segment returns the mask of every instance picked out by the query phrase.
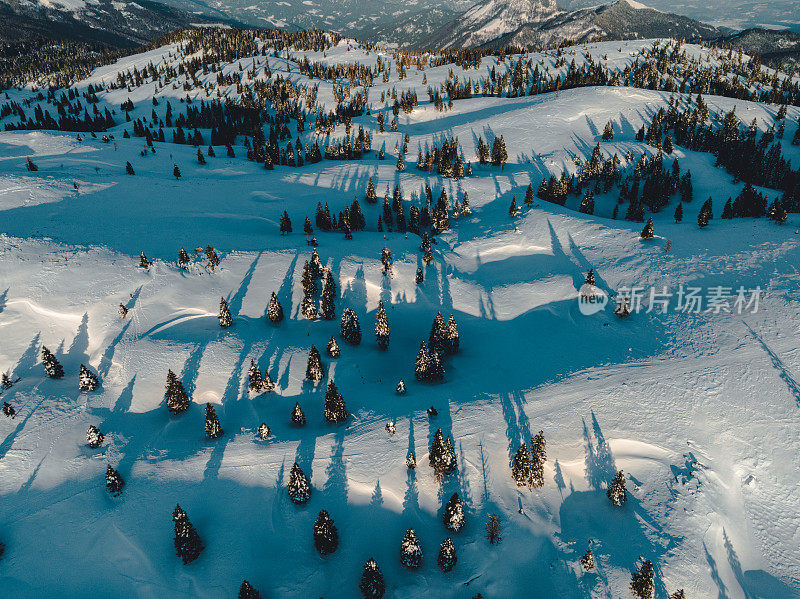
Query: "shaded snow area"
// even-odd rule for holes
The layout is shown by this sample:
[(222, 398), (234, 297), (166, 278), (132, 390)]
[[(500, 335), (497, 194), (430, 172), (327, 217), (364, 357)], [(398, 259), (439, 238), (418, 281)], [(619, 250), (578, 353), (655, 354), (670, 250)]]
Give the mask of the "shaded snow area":
[[(623, 87), (585, 88), (517, 98), (477, 97), (457, 100), (448, 112), (436, 111), (423, 90), (447, 78), (451, 64), (397, 78), (369, 89), (372, 114), (353, 119), (373, 134), (372, 149), (359, 161), (331, 161), (270, 170), (248, 159), (240, 137), (230, 159), (223, 145), (200, 166), (190, 145), (155, 142), (156, 152), (142, 156), (143, 138), (123, 139), (122, 101), (132, 98), (132, 119), (164, 113), (167, 98), (176, 116), (186, 110), (181, 86), (160, 88), (153, 107), (154, 85), (98, 93), (99, 108), (116, 109), (115, 143), (61, 132), (0, 132), (0, 369), (15, 383), (0, 396), (17, 410), (14, 419), (0, 415), (0, 596), (235, 597), (244, 578), (267, 598), (357, 598), (363, 565), (372, 556), (383, 573), (389, 598), (625, 598), (640, 557), (653, 561), (657, 599), (683, 588), (688, 598), (781, 599), (800, 597), (800, 233), (797, 213), (781, 226), (764, 219), (721, 220), (721, 207), (744, 186), (714, 164), (714, 156), (676, 147), (672, 158), (691, 171), (695, 194), (678, 225), (672, 217), (676, 201), (654, 216), (655, 239), (640, 240), (641, 223), (610, 219), (618, 193), (597, 193), (594, 215), (581, 214), (573, 195), (564, 207), (539, 200), (524, 206), (525, 188), (588, 159), (598, 142), (603, 156), (654, 154), (635, 134), (669, 99), (668, 93)], [(578, 291), (593, 268), (596, 287), (613, 297), (623, 287), (761, 287), (758, 312), (613, 314), (614, 302), (589, 317), (579, 311)], [(368, 225), (347, 241), (342, 233), (315, 231), (320, 259), (336, 281), (336, 319), (308, 321), (301, 314), (303, 264), (312, 257), (302, 227), (321, 201), (336, 214), (358, 197)], [(399, 184), (406, 201), (420, 203), (426, 183), (455, 200), (468, 193), (472, 211), (434, 239), (431, 264), (423, 263), (418, 235), (377, 231), (384, 193)], [(414, 381), (415, 356), (437, 313), (457, 321), (461, 350), (444, 360), (444, 382), (432, 385)], [(415, 168), (417, 152), (455, 136), (474, 170), (471, 176), (449, 180)], [(541, 430), (547, 442), (542, 488), (516, 486), (509, 467), (517, 449)], [(775, 106), (705, 95), (712, 116), (730, 110), (763, 132), (773, 126)], [(206, 548), (187, 566), (174, 554), (172, 513), (179, 502)], [(428, 462), (436, 429), (453, 438), (457, 468), (439, 481)], [(420, 104), (390, 132), (391, 107), (378, 99), (392, 87), (418, 89)], [(172, 45), (101, 68), (86, 82), (113, 81), (117, 71), (170, 60)], [(312, 525), (323, 508), (338, 527), (339, 549), (322, 558), (313, 544)], [(509, 158), (504, 168), (477, 164), (476, 143), (503, 135)], [(163, 399), (168, 370), (173, 371), (192, 400), (187, 412), (171, 416)], [(328, 380), (334, 380), (351, 416), (342, 424), (327, 424), (322, 413)], [(334, 64), (375, 63), (376, 55), (343, 45), (308, 57)], [(623, 68), (646, 42), (597, 44), (592, 51)], [(310, 501), (300, 507), (290, 501), (286, 486), (295, 461), (311, 481)], [(400, 545), (408, 528), (414, 528), (423, 556), (420, 570), (400, 565)], [(443, 527), (443, 507), (456, 491), (464, 505), (466, 525), (457, 533)], [(340, 337), (340, 315), (349, 306), (359, 318), (364, 340), (355, 347)], [(276, 385), (260, 396), (247, 392), (251, 359)], [(380, 300), (391, 329), (389, 349), (379, 351), (373, 330)], [(289, 58), (269, 56), (271, 70), (300, 82), (297, 51)], [(629, 500), (615, 508), (605, 492), (618, 470), (624, 471)], [(788, 108), (784, 154), (798, 165), (800, 151), (791, 145), (800, 110)], [(320, 350), (326, 377), (315, 384), (305, 378), (311, 344)], [(445, 537), (452, 537), (458, 563), (443, 574), (436, 557)], [(213, 406), (224, 434), (210, 441), (203, 430), (207, 403)], [(46, 346), (65, 369), (61, 380), (45, 375), (41, 346)], [(106, 490), (106, 466), (117, 469), (127, 484), (117, 498)], [(282, 304), (285, 320), (275, 326), (264, 315), (273, 291)], [(697, 214), (709, 195), (716, 215), (708, 227), (697, 228)], [(99, 377), (96, 391), (78, 390), (81, 364)], [(195, 249), (211, 244), (221, 263), (212, 273)], [(502, 541), (490, 545), (485, 526), (490, 515), (499, 516)], [(335, 107), (331, 83), (317, 79), (320, 104)], [(406, 171), (396, 171), (396, 148), (409, 135)], [(88, 447), (85, 434), (91, 424), (105, 435), (99, 448)], [(219, 327), (220, 297), (226, 299), (234, 324)], [(393, 253), (392, 276), (382, 274), (382, 247)], [(286, 210), (295, 232), (281, 236), (278, 217)], [(296, 401), (306, 415), (304, 428), (289, 421)], [(324, 352), (332, 335), (342, 351), (337, 359)], [(586, 572), (579, 561), (590, 548), (596, 566)], [(191, 255), (187, 269), (175, 264), (181, 246)], [(363, 201), (370, 177), (380, 202)], [(613, 141), (600, 141), (606, 122), (614, 124)], [(11, 99), (34, 98), (32, 90), (10, 90)], [(387, 113), (386, 133), (377, 132), (376, 114)], [(521, 208), (517, 218), (508, 216), (512, 196)], [(256, 434), (261, 422), (272, 430), (265, 441)], [(415, 451), (416, 469), (405, 466), (409, 449)], [(153, 264), (139, 268), (142, 250)], [(39, 170), (25, 170), (27, 156)], [(402, 378), (408, 393), (395, 393)], [(345, 137), (340, 125), (330, 139)]]

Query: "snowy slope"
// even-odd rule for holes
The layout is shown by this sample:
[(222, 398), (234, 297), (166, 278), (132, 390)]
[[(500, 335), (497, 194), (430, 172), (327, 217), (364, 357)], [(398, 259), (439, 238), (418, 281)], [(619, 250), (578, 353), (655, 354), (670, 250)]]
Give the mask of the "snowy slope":
[[(410, 69), (408, 80), (377, 83), (370, 90), (373, 114), (353, 119), (373, 132), (373, 149), (386, 143), (387, 161), (332, 162), (269, 171), (246, 159), (240, 142), (232, 159), (221, 149), (201, 167), (192, 146), (156, 143), (157, 153), (141, 157), (142, 139), (122, 139), (123, 122), (111, 131), (117, 144), (56, 132), (0, 132), (0, 369), (21, 380), (0, 396), (17, 409), (16, 419), (0, 418), (0, 540), (7, 548), (0, 564), (0, 584), (9, 597), (75, 596), (90, 588), (99, 596), (234, 597), (245, 578), (267, 597), (357, 597), (362, 563), (374, 556), (387, 578), (387, 597), (629, 597), (630, 575), (640, 555), (655, 563), (657, 598), (684, 587), (688, 596), (780, 599), (800, 596), (800, 477), (795, 464), (800, 447), (800, 329), (798, 216), (781, 228), (763, 219), (718, 220), (702, 231), (694, 224), (703, 199), (712, 195), (716, 211), (743, 186), (717, 167), (712, 156), (676, 147), (674, 156), (693, 173), (695, 199), (678, 225), (669, 208), (654, 216), (657, 238), (647, 244), (637, 237), (642, 225), (609, 218), (616, 196), (599, 194), (593, 217), (538, 200), (515, 220), (508, 217), (509, 202), (550, 173), (575, 172), (574, 156), (588, 157), (597, 142), (605, 155), (655, 151), (634, 139), (636, 130), (670, 99), (668, 93), (624, 87), (586, 88), (519, 98), (473, 97), (443, 114), (424, 100), (423, 73)], [(467, 191), (474, 211), (438, 238), (422, 286), (413, 280), (421, 261), (418, 236), (376, 231), (380, 207), (362, 203), (368, 228), (347, 242), (341, 233), (316, 232), (320, 256), (337, 281), (336, 310), (355, 309), (365, 335), (359, 347), (341, 344), (341, 358), (322, 358), (353, 415), (346, 425), (326, 425), (322, 416), (324, 382), (312, 387), (304, 378), (308, 350), (338, 334), (338, 321), (308, 321), (299, 316), (302, 264), (311, 256), (301, 226), (320, 200), (336, 212), (363, 194), (371, 176), (379, 195), (399, 184), (409, 202), (427, 182), (459, 199)], [(765, 292), (757, 314), (642, 313), (621, 321), (608, 309), (589, 317), (578, 311), (577, 293), (590, 267), (607, 293), (625, 286), (760, 286)], [(458, 321), (462, 350), (446, 362), (446, 381), (438, 386), (414, 383), (414, 356), (437, 311)], [(415, 170), (416, 152), (444, 136), (457, 136), (475, 174), (456, 181)], [(540, 429), (547, 439), (545, 486), (532, 492), (515, 487), (508, 466), (514, 451)], [(157, 91), (149, 84), (99, 93), (101, 108), (133, 100), (133, 118), (163, 111), (167, 98), (178, 114), (186, 91), (169, 85)], [(459, 564), (447, 575), (436, 567), (436, 553), (447, 532), (441, 524), (442, 504), (457, 490), (467, 507), (467, 528), (454, 536)], [(173, 553), (171, 514), (176, 502), (184, 508), (207, 546), (200, 559), (185, 567)], [(398, 132), (376, 132), (380, 92), (416, 88), (421, 106), (398, 119)], [(735, 107), (742, 120), (765, 131), (774, 123), (774, 106), (706, 95), (712, 115)], [(436, 482), (426, 456), (439, 427), (454, 436), (458, 473)], [(174, 60), (177, 44), (102, 67), (78, 87), (115, 79), (116, 72)], [(603, 43), (576, 50), (576, 62), (592, 54), (622, 68), (652, 41)], [(310, 528), (319, 510), (328, 510), (339, 528), (341, 548), (325, 559), (315, 552)], [(187, 413), (171, 418), (162, 400), (167, 368), (179, 375), (194, 403)], [(510, 157), (503, 170), (475, 163), (476, 139), (503, 135)], [(175, 267), (176, 252), (209, 244), (220, 252), (221, 268), (209, 274), (196, 259), (187, 272)], [(295, 460), (312, 479), (312, 500), (300, 509), (287, 500), (286, 480)], [(399, 566), (399, 543), (407, 527), (416, 528), (426, 558), (420, 572)], [(276, 381), (276, 392), (251, 399), (245, 386), (251, 358)], [(372, 331), (378, 300), (385, 302), (392, 333), (389, 351), (378, 352)], [(618, 468), (628, 474), (629, 503), (613, 510), (604, 488)], [(330, 63), (375, 62), (376, 56), (343, 43), (323, 56)], [(203, 435), (203, 404), (214, 404), (226, 434), (212, 442)], [(67, 374), (60, 382), (45, 377), (39, 358), (42, 344), (53, 350)], [(305, 53), (294, 51), (289, 59), (268, 56), (272, 71), (305, 82), (294, 63)], [(128, 481), (120, 499), (108, 497), (103, 476), (110, 462)], [(77, 374), (81, 363), (98, 372), (102, 387), (93, 393), (78, 393)], [(271, 293), (276, 291), (288, 318), (276, 328), (263, 317)], [(500, 514), (504, 540), (490, 547), (483, 532), (488, 514)], [(216, 316), (220, 296), (228, 299), (235, 325), (221, 330)], [(393, 148), (408, 133), (407, 170), (395, 170)], [(102, 448), (89, 449), (84, 432), (94, 424), (107, 435)], [(307, 415), (306, 428), (291, 427), (288, 414), (298, 401)], [(381, 274), (380, 251), (389, 246), (395, 260), (391, 278)], [(425, 70), (429, 85), (445, 79), (452, 66), (448, 65)], [(321, 104), (335, 106), (330, 82), (317, 80)], [(597, 571), (582, 573), (578, 560), (591, 546)], [(295, 232), (281, 237), (277, 217), (287, 210)], [(789, 107), (786, 136), (794, 135), (800, 109)], [(273, 428), (269, 442), (255, 439), (261, 421)], [(603, 143), (599, 132), (610, 119), (618, 133)], [(148, 271), (136, 267), (141, 250), (156, 262)], [(404, 458), (413, 447), (419, 466), (408, 472)], [(552, 55), (531, 55), (557, 71)], [(394, 394), (400, 377), (408, 384), (407, 396)], [(800, 150), (786, 146), (787, 157), (800, 162)], [(33, 91), (11, 91), (16, 99), (33, 98)], [(125, 320), (116, 313), (120, 302), (131, 309)], [(480, 69), (506, 66), (489, 58)], [(173, 162), (180, 165), (182, 180), (172, 177)], [(29, 155), (40, 170), (24, 170)]]

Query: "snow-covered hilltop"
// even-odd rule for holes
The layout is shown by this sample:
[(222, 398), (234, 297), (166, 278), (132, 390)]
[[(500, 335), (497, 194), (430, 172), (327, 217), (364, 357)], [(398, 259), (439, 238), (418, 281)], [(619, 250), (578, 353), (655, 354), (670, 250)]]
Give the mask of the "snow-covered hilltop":
[(800, 596), (800, 475), (800, 353), (799, 349), (800, 80), (734, 51), (662, 39), (597, 42), (523, 54), (467, 50), (405, 54), (323, 32), (247, 31), (204, 28), (172, 33), (159, 45), (78, 75), (87, 62), (24, 69), (11, 60), (0, 78), (0, 397), (0, 586), (9, 597), (114, 596), (339, 598), (702, 597), (783, 599)]

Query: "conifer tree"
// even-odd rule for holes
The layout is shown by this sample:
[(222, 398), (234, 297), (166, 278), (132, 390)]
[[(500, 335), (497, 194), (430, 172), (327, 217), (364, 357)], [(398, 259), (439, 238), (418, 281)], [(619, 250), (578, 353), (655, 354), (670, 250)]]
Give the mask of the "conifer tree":
[(219, 266), (220, 262), (218, 255), (212, 246), (208, 245), (204, 251), (208, 261), (206, 267), (209, 271), (214, 271), (217, 266)]
[(448, 572), (452, 570), (456, 564), (457, 558), (454, 544), (451, 538), (447, 536), (441, 544), (437, 560), (439, 566), (443, 572)]
[(649, 240), (654, 238), (653, 219), (650, 217), (640, 235), (640, 238), (644, 240)]
[(401, 544), (401, 551), (400, 560), (402, 565), (411, 569), (418, 569), (422, 564), (423, 555), (419, 540), (414, 530), (409, 527), (405, 534)]
[(527, 447), (523, 442), (519, 447), (513, 459), (511, 468), (512, 476), (518, 487), (524, 487), (530, 485), (531, 475), (531, 464), (530, 455)]
[(682, 202), (679, 202), (676, 208), (674, 215), (674, 219), (676, 223), (680, 223), (681, 222), (683, 217), (683, 213)]
[(396, 389), (396, 393), (399, 395), (403, 395), (407, 392), (406, 386), (403, 379), (400, 379), (397, 385)]
[(516, 216), (517, 214), (517, 206), (516, 202), (515, 197), (512, 196), (512, 200), (509, 209), (509, 214), (512, 218)]
[(230, 327), (233, 323), (232, 318), (227, 302), (225, 298), (221, 298), (218, 317), (221, 328), (225, 328)]
[(181, 177), (181, 172), (177, 164), (175, 164), (174, 167), (173, 171), (173, 175), (178, 181)]
[(724, 206), (721, 218), (724, 219), (732, 219), (733, 217), (732, 201), (730, 197)]
[(79, 379), (79, 389), (82, 391), (92, 391), (96, 390), (99, 384), (98, 377), (88, 370), (85, 366), (81, 363)]
[(129, 161), (126, 161), (126, 173), (129, 175), (135, 175), (134, 169)]
[(390, 330), (388, 321), (382, 299), (378, 305), (376, 316), (375, 331), (378, 347), (382, 350), (387, 350), (389, 345)]
[(239, 590), (238, 599), (262, 599), (259, 593), (248, 581), (244, 580), (241, 585)]
[(313, 527), (313, 536), (316, 549), (323, 556), (331, 554), (338, 548), (338, 531), (332, 519), (326, 510), (321, 510), (318, 515)]
[(606, 142), (611, 141), (613, 138), (614, 133), (613, 128), (611, 121), (608, 121), (604, 128), (602, 135), (602, 140)]
[(329, 357), (334, 358), (338, 358), (340, 355), (340, 349), (334, 337), (332, 335), (326, 347), (326, 352)]
[(686, 597), (685, 593), (683, 589), (679, 589), (673, 593), (669, 596), (669, 599), (686, 599)]
[(98, 447), (102, 444), (104, 440), (104, 436), (96, 426), (90, 425), (87, 430), (86, 437), (87, 442), (90, 447), (94, 449)]
[(335, 316), (335, 308), (336, 286), (331, 271), (327, 270), (326, 272), (324, 285), (322, 293), (321, 312), (323, 319), (328, 320), (332, 320)]
[(529, 184), (526, 190), (526, 192), (524, 202), (527, 205), (532, 205), (534, 202), (534, 193), (531, 185)]
[(274, 384), (269, 375), (266, 371), (263, 375), (253, 359), (251, 361), (248, 378), (248, 386), (249, 390), (255, 393), (269, 392), (274, 389)]
[(418, 267), (416, 274), (415, 279), (416, 284), (421, 285), (424, 281), (424, 275), (423, 271), (421, 267)]
[(186, 268), (190, 261), (189, 255), (182, 246), (179, 251), (178, 262), (177, 260), (179, 268)]
[(625, 478), (622, 470), (619, 470), (612, 481), (609, 485), (607, 491), (607, 496), (613, 505), (618, 507), (623, 505), (627, 499), (627, 492), (625, 486)]
[(359, 589), (365, 599), (382, 599), (385, 593), (385, 582), (381, 571), (377, 564), (373, 558), (369, 558), (365, 564), (359, 584)]
[(190, 522), (184, 510), (177, 504), (173, 513), (174, 529), (174, 544), (177, 556), (180, 557), (185, 565), (190, 563), (197, 559), (204, 548), (204, 546), (198, 534)]
[(374, 204), (378, 202), (377, 201), (376, 191), (371, 177), (369, 178), (365, 197), (365, 201), (370, 204)]
[(544, 486), (544, 476), (543, 467), (546, 460), (546, 442), (544, 438), (543, 431), (540, 430), (532, 439), (530, 443), (531, 465), (531, 486), (535, 488)]
[(460, 532), (466, 523), (464, 508), (457, 492), (452, 495), (446, 504), (443, 515), (443, 520), (445, 528), (454, 532)]
[(788, 215), (786, 210), (780, 200), (776, 198), (771, 204), (768, 210), (767, 214), (769, 219), (779, 224), (783, 224), (786, 222)]
[(449, 355), (456, 354), (459, 350), (460, 338), (456, 322), (453, 315), (451, 314), (446, 325), (445, 331), (444, 346), (445, 353)]
[(169, 411), (173, 414), (179, 414), (187, 410), (191, 402), (183, 386), (182, 382), (178, 380), (176, 375), (170, 370), (168, 370), (166, 390), (165, 397)]
[(428, 347), (430, 352), (444, 352), (446, 347), (447, 327), (443, 318), (441, 312), (437, 312), (430, 330)]
[(205, 434), (208, 439), (218, 439), (224, 432), (221, 426), (218, 418), (213, 407), (210, 403), (206, 403), (205, 420)]
[(324, 416), (326, 421), (330, 423), (340, 423), (345, 421), (349, 416), (343, 397), (339, 392), (333, 380), (330, 380), (325, 396)]
[(424, 341), (421, 344), (416, 356), (415, 371), (415, 378), (419, 381), (425, 381), (429, 380), (429, 373), (431, 361), (430, 355)]
[(294, 425), (299, 426), (304, 426), (306, 423), (305, 415), (299, 405), (299, 402), (296, 402), (296, 404), (292, 411), (291, 416), (291, 421)]
[(651, 560), (643, 560), (640, 565), (637, 571), (633, 573), (630, 587), (632, 592), (637, 599), (653, 599), (655, 590), (654, 585), (654, 572)]
[(118, 471), (116, 470), (109, 464), (107, 467), (106, 476), (106, 485), (107, 489), (112, 496), (117, 497), (120, 495), (123, 489), (125, 482)]
[(287, 211), (284, 211), (283, 215), (281, 215), (279, 223), (280, 225), (280, 231), (282, 235), (287, 234), (292, 232), (292, 227), (290, 218)]
[(591, 549), (587, 549), (583, 555), (580, 560), (582, 568), (586, 571), (592, 570), (595, 566), (594, 559), (592, 554)]
[(309, 500), (311, 491), (310, 484), (305, 474), (298, 464), (295, 462), (291, 470), (287, 489), (290, 500), (297, 505), (303, 505)]
[(402, 152), (400, 152), (399, 154), (398, 152), (398, 157), (396, 165), (396, 170), (401, 172), (405, 170), (405, 163), (404, 158)]
[(14, 420), (16, 412), (13, 406), (7, 402), (4, 402), (2, 409), (4, 415)]
[(274, 292), (272, 292), (271, 297), (269, 301), (267, 312), (267, 317), (273, 324), (277, 324), (283, 321), (283, 312), (282, 307), (279, 300)]
[(700, 228), (706, 227), (709, 223), (710, 215), (711, 217), (710, 211), (710, 207), (705, 203), (698, 214), (697, 221)]
[(1, 385), (3, 389), (8, 389), (12, 387), (14, 383), (11, 380), (7, 373), (3, 373), (1, 379), (0, 385)]
[(500, 542), (502, 538), (501, 533), (501, 527), (499, 517), (493, 514), (489, 516), (489, 518), (486, 527), (487, 533), (487, 537), (491, 545), (492, 544), (496, 544)]
[(306, 379), (315, 382), (320, 382), (324, 377), (325, 371), (321, 361), (321, 357), (319, 352), (312, 343), (307, 362)]
[(437, 476), (441, 476), (449, 474), (455, 471), (457, 465), (455, 453), (451, 437), (445, 438), (440, 428), (436, 430), (429, 454), (429, 462), (434, 471)]
[(341, 319), (341, 335), (346, 341), (352, 345), (359, 345), (361, 341), (361, 330), (357, 315), (355, 313), (351, 308), (346, 308), (343, 313)]
[(406, 464), (407, 468), (412, 469), (416, 469), (416, 457), (414, 451), (411, 449), (409, 449), (406, 459)]
[(64, 375), (63, 368), (52, 353), (44, 345), (42, 348), (42, 360), (46, 374), (51, 378), (56, 379), (61, 379)]

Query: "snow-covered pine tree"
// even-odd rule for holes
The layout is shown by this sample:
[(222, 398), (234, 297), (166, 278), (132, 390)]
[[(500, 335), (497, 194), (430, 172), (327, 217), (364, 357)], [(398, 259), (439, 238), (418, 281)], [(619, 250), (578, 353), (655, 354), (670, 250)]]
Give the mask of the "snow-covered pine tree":
[(306, 423), (305, 415), (299, 405), (299, 402), (296, 402), (291, 414), (291, 422), (296, 426), (304, 426)]
[(8, 389), (12, 387), (13, 383), (7, 373), (3, 373), (2, 376), (2, 380), (0, 381), (0, 385), (1, 385), (3, 389)]
[(325, 371), (321, 361), (321, 357), (319, 352), (312, 343), (307, 362), (306, 379), (315, 382), (320, 382), (324, 377)]
[(437, 562), (443, 572), (450, 572), (456, 564), (457, 558), (454, 543), (450, 537), (446, 537), (440, 546), (440, 550), (438, 555)]
[(685, 593), (683, 589), (679, 589), (673, 593), (669, 596), (669, 599), (686, 599), (686, 597)]
[(181, 172), (177, 164), (174, 164), (173, 175), (178, 181), (181, 177)]
[(266, 440), (270, 436), (271, 432), (270, 428), (265, 423), (261, 423), (257, 430), (258, 437), (262, 440)]
[(381, 252), (381, 260), (383, 267), (383, 275), (391, 274), (393, 261), (392, 257), (391, 252), (388, 247), (384, 246)]
[(397, 385), (396, 389), (396, 393), (399, 395), (404, 395), (407, 391), (406, 386), (403, 379), (400, 379)]
[(369, 558), (365, 563), (359, 585), (359, 589), (365, 599), (381, 599), (385, 593), (385, 582), (381, 571), (377, 564), (373, 558)]
[(210, 403), (206, 403), (205, 420), (205, 434), (208, 439), (218, 439), (224, 432), (221, 426), (218, 418), (213, 407)]
[(361, 330), (357, 315), (351, 308), (346, 308), (342, 314), (341, 321), (341, 335), (346, 341), (352, 345), (359, 345), (361, 341)]
[(180, 268), (186, 268), (190, 262), (190, 258), (188, 254), (182, 246), (179, 252), (177, 263)]
[(544, 476), (543, 467), (546, 460), (546, 442), (542, 431), (540, 430), (531, 440), (530, 444), (531, 464), (531, 476), (530, 485), (535, 488), (544, 486)]
[(602, 140), (606, 142), (611, 141), (613, 138), (614, 133), (613, 128), (611, 121), (609, 121), (605, 126), (602, 135)]
[(298, 464), (295, 462), (291, 469), (287, 489), (290, 500), (297, 505), (303, 505), (309, 500), (311, 491), (310, 484), (305, 474)]
[(267, 312), (267, 316), (271, 323), (276, 324), (282, 322), (283, 318), (283, 312), (282, 307), (279, 300), (274, 292), (272, 292), (268, 305)]
[(607, 495), (609, 499), (614, 506), (621, 506), (627, 501), (627, 492), (625, 486), (625, 478), (622, 470), (619, 470), (612, 481), (609, 485), (607, 491)]
[(338, 548), (338, 531), (332, 519), (326, 510), (321, 510), (318, 515), (313, 527), (313, 536), (316, 549), (323, 556), (331, 554)]
[(450, 355), (458, 353), (460, 341), (458, 329), (454, 316), (451, 314), (446, 325), (444, 342), (446, 354)]
[(526, 194), (524, 199), (524, 203), (527, 205), (532, 205), (534, 202), (534, 193), (531, 185), (529, 184), (526, 190)]
[(204, 548), (204, 546), (197, 532), (190, 522), (184, 510), (177, 504), (173, 513), (174, 529), (174, 544), (177, 556), (180, 557), (185, 565), (190, 563), (197, 559)]
[(52, 353), (44, 345), (42, 348), (42, 360), (46, 374), (51, 378), (56, 379), (61, 379), (64, 375), (63, 368)]
[(512, 200), (510, 205), (509, 208), (509, 216), (514, 217), (517, 215), (517, 204), (515, 199), (516, 198), (512, 196)]
[(646, 240), (653, 239), (654, 237), (653, 219), (650, 217), (647, 222), (640, 235), (640, 239)]
[(437, 476), (441, 476), (449, 474), (456, 470), (457, 463), (456, 456), (450, 436), (445, 439), (441, 429), (437, 429), (432, 442), (429, 457), (430, 464)]
[(390, 331), (389, 325), (382, 299), (379, 303), (376, 314), (375, 331), (378, 347), (382, 350), (387, 350), (389, 345)]
[(289, 216), (287, 211), (284, 211), (279, 220), (279, 225), (280, 231), (282, 235), (287, 234), (292, 232), (291, 220)]
[(590, 269), (585, 279), (585, 284), (595, 286), (596, 282), (595, 281), (594, 269)]
[(92, 448), (97, 448), (102, 444), (104, 440), (104, 436), (96, 426), (90, 425), (87, 430), (86, 436), (87, 444)]
[(152, 262), (148, 260), (144, 252), (141, 252), (140, 256), (140, 260), (139, 267), (147, 269), (151, 266)]
[(332, 320), (335, 316), (335, 309), (336, 287), (330, 268), (326, 273), (324, 285), (322, 293), (321, 310), (322, 318), (326, 320)]
[(221, 298), (218, 317), (221, 328), (225, 328), (230, 327), (233, 323), (232, 318), (227, 302), (225, 298)]
[(487, 538), (491, 544), (496, 544), (500, 542), (502, 538), (501, 535), (501, 526), (499, 518), (497, 515), (490, 515), (486, 526)]
[(333, 380), (330, 380), (325, 396), (324, 416), (326, 421), (330, 423), (340, 423), (345, 421), (349, 416), (343, 397), (339, 392)]
[(466, 524), (466, 519), (464, 509), (458, 493), (454, 493), (447, 502), (444, 509), (443, 520), (445, 528), (454, 532), (460, 532)]
[(332, 335), (326, 347), (326, 352), (328, 356), (332, 358), (336, 358), (340, 357), (340, 349), (334, 337)]
[(2, 411), (5, 416), (14, 419), (16, 412), (13, 406), (7, 402), (3, 403)]
[(423, 554), (419, 540), (414, 530), (409, 527), (405, 534), (401, 544), (401, 551), (400, 560), (402, 565), (411, 569), (418, 569), (422, 564)]
[(243, 580), (238, 593), (238, 599), (262, 599), (259, 593), (247, 580)]
[(415, 378), (419, 381), (425, 381), (429, 380), (429, 372), (431, 364), (431, 358), (426, 345), (424, 341), (422, 341), (416, 356), (415, 369)]
[(581, 558), (580, 562), (582, 567), (585, 571), (589, 571), (595, 568), (594, 558), (592, 554), (591, 549), (587, 549)]
[(88, 370), (85, 366), (81, 363), (79, 379), (79, 389), (82, 391), (92, 391), (96, 390), (99, 384), (98, 377)]
[(208, 261), (206, 267), (208, 270), (213, 271), (220, 265), (220, 260), (217, 253), (212, 246), (208, 245), (205, 249), (204, 252)]
[(179, 414), (187, 410), (191, 402), (183, 386), (182, 382), (178, 380), (176, 375), (170, 370), (168, 371), (165, 398), (169, 411), (173, 414)]
[(126, 173), (129, 175), (135, 175), (135, 172), (130, 162), (128, 161), (126, 161)]
[(633, 573), (630, 587), (633, 594), (637, 599), (653, 599), (655, 590), (654, 585), (654, 572), (651, 560), (643, 560), (640, 565), (637, 571)]
[(385, 429), (389, 435), (394, 435), (396, 432), (396, 424), (394, 421), (390, 421), (386, 423)]
[(674, 219), (676, 223), (678, 223), (682, 222), (683, 217), (683, 213), (682, 202), (679, 202), (676, 208), (674, 215)]
[(518, 487), (524, 487), (529, 485), (531, 480), (531, 464), (530, 455), (527, 447), (523, 442), (519, 447), (512, 461), (511, 469), (512, 477), (515, 481)]
[(416, 457), (414, 451), (411, 449), (409, 449), (406, 459), (406, 464), (407, 468), (412, 469), (416, 469)]
[(421, 267), (418, 267), (416, 274), (415, 279), (416, 284), (421, 285), (424, 281), (424, 275), (423, 271)]
[(437, 312), (430, 330), (428, 348), (431, 353), (436, 352), (444, 352), (446, 345), (447, 329), (446, 324), (442, 316), (441, 312)]
[(123, 489), (125, 482), (118, 471), (116, 470), (109, 464), (107, 467), (106, 476), (106, 485), (107, 489), (112, 496), (116, 497), (120, 495)]
[(262, 374), (254, 360), (251, 360), (251, 364), (248, 377), (248, 390), (257, 394), (264, 392), (268, 392), (274, 390), (274, 384), (268, 373)]

